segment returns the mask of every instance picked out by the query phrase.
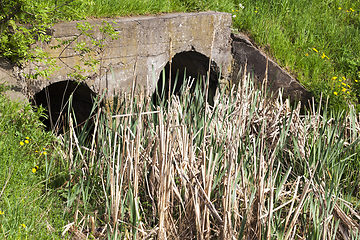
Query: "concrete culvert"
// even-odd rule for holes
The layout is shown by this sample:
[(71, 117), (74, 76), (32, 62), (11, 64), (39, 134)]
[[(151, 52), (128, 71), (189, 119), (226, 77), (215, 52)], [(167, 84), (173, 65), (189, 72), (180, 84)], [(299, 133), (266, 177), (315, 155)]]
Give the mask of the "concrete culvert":
[[(56, 133), (63, 133), (68, 127), (68, 115), (69, 98), (71, 94), (73, 95), (71, 104), (75, 115), (77, 126), (81, 126), (90, 116), (96, 94), (85, 84), (80, 84), (74, 81), (63, 81), (52, 84), (36, 94), (31, 101), (32, 105), (38, 106), (42, 105), (47, 110), (48, 118), (43, 120), (43, 122), (46, 126), (47, 130), (52, 130)], [(74, 128), (76, 126), (74, 121)]]
[[(176, 54), (173, 58), (171, 65), (171, 80), (170, 77), (170, 62), (167, 63), (164, 69), (160, 74), (157, 85), (157, 88), (161, 99), (167, 100), (169, 97), (169, 82), (171, 82), (171, 86), (170, 93), (174, 92), (174, 94), (180, 94), (180, 89), (184, 83), (184, 79), (194, 78), (198, 81), (206, 79), (207, 73), (209, 66), (209, 58), (201, 53), (194, 51), (187, 51)], [(210, 72), (209, 87), (208, 102), (213, 105), (213, 100), (218, 84), (218, 79), (220, 74), (220, 70), (214, 61), (211, 61)], [(178, 78), (176, 85), (174, 87), (177, 71), (179, 71)], [(165, 86), (163, 86), (163, 71), (165, 71)], [(156, 105), (156, 90), (153, 96), (153, 101)], [(164, 89), (164, 93), (165, 94), (161, 95), (161, 89)]]

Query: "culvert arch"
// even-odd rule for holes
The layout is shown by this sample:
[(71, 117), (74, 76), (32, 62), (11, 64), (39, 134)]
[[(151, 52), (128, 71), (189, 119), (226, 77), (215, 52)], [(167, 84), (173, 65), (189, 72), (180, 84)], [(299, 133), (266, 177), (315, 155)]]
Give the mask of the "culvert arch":
[[(85, 83), (80, 83), (70, 80), (53, 83), (47, 86), (33, 96), (31, 102), (34, 106), (38, 106), (42, 105), (46, 110), (47, 118), (43, 119), (42, 120), (46, 127), (46, 130), (52, 130), (57, 133), (63, 133), (63, 129), (68, 128), (68, 116), (69, 104), (71, 104), (71, 111), (74, 115), (75, 122), (74, 123), (75, 127), (80, 126), (90, 117), (96, 95)], [(70, 96), (72, 96), (72, 100), (70, 100)]]
[[(207, 79), (207, 75), (209, 68), (209, 57), (203, 54), (196, 51), (184, 51), (179, 53), (175, 54), (171, 61), (167, 62), (164, 68), (160, 73), (158, 79), (156, 89), (157, 87), (157, 93), (155, 90), (154, 95), (160, 92), (159, 97), (162, 99), (168, 99), (169, 93), (180, 94), (180, 90), (183, 85), (187, 80), (195, 78), (195, 84), (201, 81), (205, 82)], [(209, 93), (208, 97), (209, 103), (213, 103), (213, 99), (215, 95), (216, 90), (219, 84), (220, 70), (219, 66), (217, 65), (215, 61), (211, 61), (210, 65), (209, 86)], [(164, 86), (163, 82), (165, 82)], [(165, 81), (164, 80), (165, 75)]]

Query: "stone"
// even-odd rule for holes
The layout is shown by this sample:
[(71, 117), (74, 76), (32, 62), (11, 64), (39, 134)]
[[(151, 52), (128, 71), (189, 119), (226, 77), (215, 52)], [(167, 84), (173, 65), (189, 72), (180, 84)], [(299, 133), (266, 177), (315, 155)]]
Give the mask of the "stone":
[[(274, 61), (261, 51), (254, 46), (246, 35), (240, 33), (238, 34), (231, 34), (232, 42), (232, 52), (233, 60), (231, 81), (236, 84), (238, 81), (237, 76), (240, 69), (244, 70), (245, 65), (247, 62), (247, 74), (253, 74), (254, 81), (257, 85), (261, 85), (265, 79), (267, 79), (267, 85), (272, 93), (277, 96), (280, 88), (283, 92), (282, 96), (284, 99), (289, 98), (292, 103), (299, 101), (301, 101), (303, 105), (307, 105), (308, 101), (312, 96), (310, 92), (301, 85), (300, 82), (283, 69)], [(268, 73), (266, 78), (266, 68), (268, 64)]]
[(17, 101), (27, 101), (26, 95), (24, 93), (23, 88), (24, 88), (19, 80), (16, 76), (15, 74), (16, 72), (16, 68), (10, 61), (6, 59), (1, 57), (0, 60), (0, 84), (5, 84), (3, 85), (7, 86), (11, 88), (4, 93), (11, 99)]

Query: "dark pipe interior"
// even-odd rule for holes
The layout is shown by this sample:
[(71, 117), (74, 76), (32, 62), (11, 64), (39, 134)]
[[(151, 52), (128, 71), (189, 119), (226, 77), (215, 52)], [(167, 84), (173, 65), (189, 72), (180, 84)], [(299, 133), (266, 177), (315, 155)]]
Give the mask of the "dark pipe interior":
[[(182, 52), (175, 55), (172, 60), (171, 67), (171, 92), (174, 92), (174, 94), (179, 94), (182, 86), (184, 82), (184, 76), (188, 81), (189, 77), (194, 78), (198, 80), (206, 79), (208, 69), (209, 65), (209, 58), (202, 54), (195, 51), (189, 51), (185, 52)], [(216, 89), (218, 85), (218, 80), (220, 72), (215, 62), (212, 61), (210, 68), (209, 91), (209, 95), (208, 102), (212, 104)], [(168, 62), (163, 70), (160, 74), (157, 85), (157, 89), (163, 89), (163, 71), (165, 71), (165, 83), (164, 90), (165, 94), (159, 98), (163, 99), (168, 99), (169, 85), (170, 66), (170, 62)], [(178, 80), (174, 90), (175, 79), (177, 71), (179, 71)], [(153, 100), (157, 97), (153, 96)], [(185, 68), (186, 70), (186, 76), (185, 73)], [(154, 95), (157, 93), (155, 91)]]
[[(63, 133), (64, 127), (68, 126), (68, 108), (69, 98), (72, 93), (73, 96), (71, 104), (75, 115), (76, 123), (78, 125), (85, 122), (90, 116), (93, 105), (95, 94), (93, 91), (91, 91), (87, 85), (78, 83), (73, 81), (63, 81), (52, 84), (41, 91), (35, 95), (31, 101), (33, 105), (38, 106), (42, 105), (47, 110), (48, 118), (43, 120), (43, 122), (46, 126), (47, 130), (53, 130), (57, 133)], [(74, 124), (75, 127), (75, 121)]]

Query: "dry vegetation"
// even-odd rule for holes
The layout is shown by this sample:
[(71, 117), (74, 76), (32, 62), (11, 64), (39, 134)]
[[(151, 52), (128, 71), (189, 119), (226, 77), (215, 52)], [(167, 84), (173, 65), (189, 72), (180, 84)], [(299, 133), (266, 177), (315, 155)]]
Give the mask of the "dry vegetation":
[(347, 115), (333, 115), (314, 106), (306, 115), (300, 115), (300, 104), (292, 111), (287, 101), (282, 101), (281, 95), (270, 101), (263, 91), (255, 89), (250, 77), (243, 75), (238, 87), (231, 89), (230, 94), (218, 94), (213, 107), (206, 104), (207, 93), (198, 84), (194, 91), (190, 91), (190, 83), (180, 96), (172, 96), (171, 101), (152, 110), (150, 98), (122, 97), (104, 114), (96, 113), (94, 134), (90, 137), (75, 130), (64, 136), (64, 157), (70, 159), (68, 168), (69, 176), (67, 209), (74, 215), (75, 220), (66, 227), (64, 232), (71, 232), (76, 239), (92, 235), (97, 239), (318, 239), (357, 239), (360, 217), (350, 200), (357, 196), (357, 163), (359, 119), (351, 110)]

